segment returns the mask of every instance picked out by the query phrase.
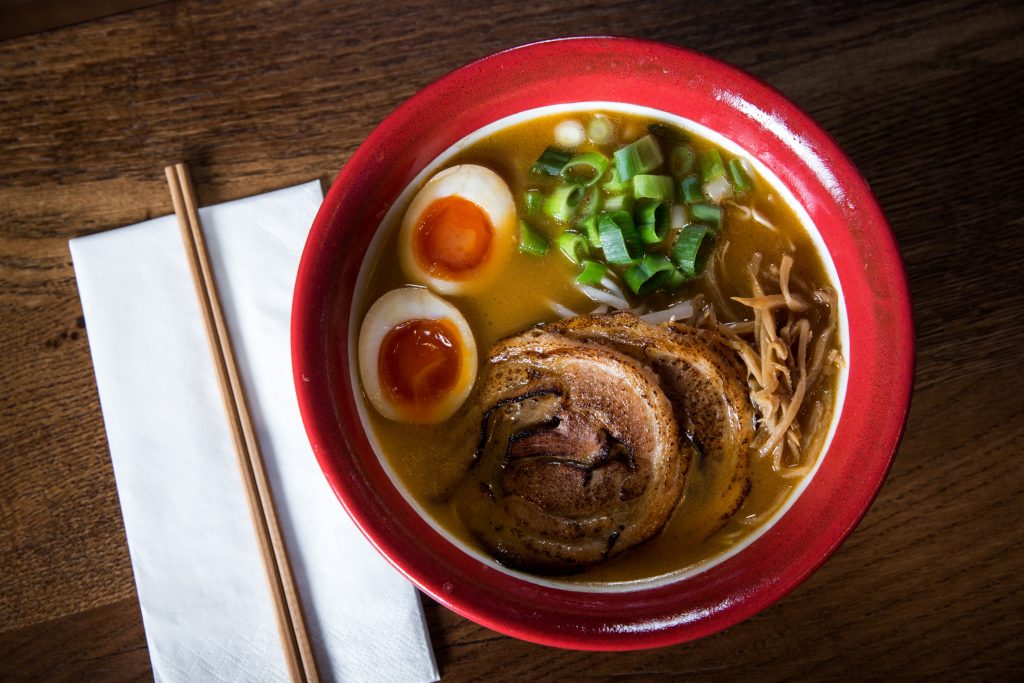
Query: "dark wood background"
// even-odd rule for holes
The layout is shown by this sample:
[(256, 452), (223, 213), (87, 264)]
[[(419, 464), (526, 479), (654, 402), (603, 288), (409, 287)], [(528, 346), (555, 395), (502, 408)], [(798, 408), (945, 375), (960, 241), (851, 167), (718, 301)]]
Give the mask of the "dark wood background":
[(1024, 371), (1024, 149), (1023, 140), (1024, 6), (1016, 2), (807, 2), (800, 0), (694, 3), (551, 1), (428, 3), (392, 2), (169, 2), (0, 44), (0, 679), (145, 681), (151, 673), (67, 240), (172, 211), (161, 168), (171, 161), (189, 161), (202, 203), (214, 203), (321, 177), (327, 183), (374, 126), (402, 101), (441, 74), (488, 53), (528, 41), (572, 34), (618, 34), (658, 39), (703, 51), (749, 71), (781, 90), (820, 122), (852, 157), (874, 189), (902, 246), (912, 289), (918, 338), (916, 387), (905, 439), (883, 491), (859, 528), (818, 573), (784, 600), (742, 624), (698, 642), (647, 652), (601, 655), (555, 650), (499, 636), (425, 599), (431, 637), (444, 679), (827, 679), (1024, 679)]

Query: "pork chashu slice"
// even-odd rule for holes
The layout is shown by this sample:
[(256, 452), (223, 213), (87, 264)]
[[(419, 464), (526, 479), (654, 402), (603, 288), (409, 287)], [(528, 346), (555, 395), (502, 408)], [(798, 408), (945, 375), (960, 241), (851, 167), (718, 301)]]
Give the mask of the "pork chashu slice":
[(658, 378), (643, 364), (607, 346), (588, 343), (535, 328), (494, 345), (483, 368), (479, 392), (483, 418), (477, 458), (456, 499), (457, 508), (466, 526), (492, 554), (509, 566), (547, 573), (569, 572), (607, 559), (653, 536), (667, 521), (681, 496), (690, 452), (689, 443), (681, 447), (672, 405), (659, 387)]
[(696, 455), (689, 468), (682, 504), (673, 525), (680, 527), (680, 536), (704, 538), (721, 528), (741, 505), (750, 489), (749, 474), (750, 445), (754, 432), (753, 410), (749, 401), (745, 370), (741, 360), (717, 332), (676, 323), (649, 324), (627, 311), (612, 314), (579, 316), (542, 326), (544, 330), (574, 339), (608, 347), (646, 363), (659, 378), (661, 387), (673, 405), (680, 430), (694, 442)]

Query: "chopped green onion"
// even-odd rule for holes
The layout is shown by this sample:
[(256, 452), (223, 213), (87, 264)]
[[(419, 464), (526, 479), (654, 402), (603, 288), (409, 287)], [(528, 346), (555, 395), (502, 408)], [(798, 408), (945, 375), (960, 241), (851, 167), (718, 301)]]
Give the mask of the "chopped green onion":
[(531, 168), (531, 173), (544, 175), (555, 176), (559, 175), (562, 169), (571, 158), (572, 154), (555, 147), (547, 147)]
[(560, 222), (568, 222), (573, 216), (583, 194), (583, 188), (579, 185), (560, 185), (548, 196), (543, 205), (543, 212)]
[(680, 145), (672, 149), (669, 160), (670, 173), (676, 178), (680, 178), (691, 171), (696, 161), (696, 155), (693, 149), (688, 145)]
[(641, 174), (633, 177), (633, 194), (636, 199), (653, 199), (667, 203), (671, 203), (673, 196), (673, 185), (671, 177), (662, 175), (647, 175)]
[(696, 174), (686, 177), (680, 184), (680, 192), (684, 201), (690, 204), (702, 201), (704, 197), (701, 185), (700, 180)]
[(576, 232), (570, 231), (565, 231), (558, 236), (557, 240), (557, 244), (560, 250), (568, 259), (574, 263), (580, 263), (583, 258), (589, 254), (589, 244), (586, 237)]
[(719, 151), (715, 148), (711, 148), (701, 155), (700, 161), (701, 163), (701, 171), (702, 181), (705, 183), (715, 178), (725, 176), (726, 171)]
[(533, 214), (541, 208), (543, 197), (541, 191), (536, 189), (531, 189), (526, 191), (525, 196), (525, 204), (528, 213)]
[(616, 211), (609, 213), (603, 213), (599, 216), (598, 223), (601, 245), (607, 261), (612, 264), (620, 265), (633, 263), (640, 255), (641, 247), (632, 217), (627, 211)]
[(745, 169), (741, 160), (733, 158), (727, 163), (732, 184), (735, 190), (740, 193), (749, 192), (752, 188), (752, 183)]
[(583, 231), (587, 238), (592, 248), (601, 248), (600, 234), (598, 229), (597, 214), (585, 218), (578, 223), (577, 227)]
[(608, 212), (623, 211), (632, 213), (634, 205), (634, 200), (632, 196), (627, 193), (622, 195), (615, 195), (604, 199), (603, 210)]
[(666, 256), (659, 254), (646, 254), (639, 262), (626, 268), (623, 274), (624, 281), (634, 293), (640, 296), (646, 296), (658, 288), (671, 276), (671, 272), (675, 269), (672, 263)]
[(687, 207), (683, 204), (675, 204), (671, 207), (670, 214), (670, 228), (675, 229), (680, 229), (690, 222)]
[(733, 195), (733, 188), (728, 179), (724, 176), (715, 178), (704, 184), (702, 189), (705, 196), (714, 204), (720, 204), (727, 198)]
[(661, 165), (663, 158), (660, 148), (657, 142), (651, 135), (647, 135), (621, 148), (614, 153), (615, 164), (620, 178), (624, 180), (630, 180), (633, 176), (651, 171)]
[(610, 143), (614, 135), (614, 127), (611, 121), (605, 116), (599, 114), (592, 117), (586, 126), (586, 132), (588, 140), (595, 145), (604, 145)]
[(582, 196), (577, 207), (577, 215), (581, 217), (588, 217), (596, 214), (598, 210), (602, 205), (599, 189), (594, 185), (584, 186)]
[(583, 269), (576, 279), (576, 283), (590, 285), (598, 284), (603, 278), (608, 270), (607, 265), (593, 260), (583, 260), (581, 263)]
[(690, 208), (693, 220), (698, 222), (710, 224), (716, 229), (721, 228), (722, 216), (722, 211), (721, 207), (711, 204), (703, 203), (693, 203)]
[(708, 226), (695, 224), (684, 227), (678, 235), (672, 251), (672, 260), (685, 277), (692, 278), (696, 276), (703, 270), (704, 260), (701, 250), (702, 241), (712, 232)]
[(560, 174), (565, 181), (589, 186), (597, 183), (604, 174), (610, 160), (599, 152), (591, 151), (575, 155), (562, 167)]
[(611, 194), (620, 194), (632, 188), (632, 184), (628, 181), (624, 181), (620, 179), (617, 169), (613, 165), (610, 175), (610, 179), (604, 182), (601, 187), (604, 192)]
[(667, 233), (669, 226), (670, 210), (666, 203), (656, 200), (640, 200), (637, 206), (637, 228), (639, 232), (640, 241), (646, 245), (658, 244), (663, 241)]
[(562, 148), (575, 149), (585, 142), (585, 132), (583, 126), (578, 120), (572, 119), (568, 119), (562, 121), (555, 125), (553, 131), (556, 144)]
[(672, 126), (660, 123), (653, 123), (648, 126), (648, 131), (652, 134), (657, 136), (665, 140), (675, 143), (685, 143), (689, 140), (685, 133)]
[(538, 256), (546, 255), (549, 251), (550, 247), (549, 240), (543, 235), (535, 231), (524, 221), (519, 221), (520, 235), (519, 251), (523, 253)]
[(677, 268), (676, 268), (671, 271), (669, 276), (664, 284), (664, 288), (669, 291), (673, 291), (679, 289), (684, 284), (692, 278), (685, 275)]

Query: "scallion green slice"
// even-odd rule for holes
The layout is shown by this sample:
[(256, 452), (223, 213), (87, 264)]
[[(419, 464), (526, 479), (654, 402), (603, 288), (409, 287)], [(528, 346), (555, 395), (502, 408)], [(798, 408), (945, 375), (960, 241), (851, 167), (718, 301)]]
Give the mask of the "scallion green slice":
[(671, 203), (673, 198), (673, 185), (671, 177), (663, 175), (652, 175), (640, 174), (633, 177), (633, 192), (634, 196), (637, 200), (644, 199), (651, 199), (661, 201), (667, 203)]
[(667, 141), (678, 144), (685, 143), (688, 141), (687, 135), (675, 127), (661, 123), (653, 123), (648, 126), (648, 131), (652, 134)]
[(620, 194), (627, 191), (633, 187), (630, 181), (624, 181), (620, 179), (617, 169), (613, 165), (610, 175), (610, 179), (606, 181), (601, 185), (601, 189), (606, 193), (611, 194)]
[(607, 272), (608, 268), (606, 264), (591, 260), (583, 260), (581, 263), (583, 269), (577, 277), (576, 282), (580, 284), (591, 285), (598, 284), (603, 278)]
[(609, 159), (595, 150), (574, 155), (563, 167), (560, 172), (561, 177), (569, 182), (589, 186), (598, 182), (604, 174), (609, 164)]
[(530, 214), (536, 213), (541, 207), (543, 200), (543, 196), (541, 191), (537, 189), (531, 189), (526, 191), (525, 196), (525, 203), (527, 211)]
[(692, 278), (685, 275), (677, 268), (674, 268), (669, 275), (663, 286), (668, 291), (675, 291)]
[(701, 252), (701, 246), (706, 237), (712, 232), (707, 225), (692, 224), (683, 228), (679, 233), (673, 246), (671, 259), (686, 278), (696, 277), (703, 269), (705, 257)]
[(623, 194), (604, 198), (603, 206), (603, 210), (607, 212), (624, 211), (632, 213), (634, 206), (634, 200), (631, 194)]
[(596, 249), (601, 247), (600, 235), (598, 227), (597, 215), (595, 214), (585, 218), (576, 225), (586, 236), (591, 247)]
[(524, 221), (519, 221), (520, 235), (519, 251), (523, 253), (538, 256), (546, 255), (550, 249), (550, 245), (549, 241), (545, 236), (534, 230)]
[(633, 263), (640, 255), (641, 247), (632, 217), (628, 212), (621, 211), (600, 214), (598, 224), (601, 246), (607, 261), (612, 264), (620, 265)]
[(680, 184), (680, 193), (684, 202), (691, 204), (695, 202), (701, 202), (704, 198), (701, 183), (699, 178), (695, 173), (682, 180)]
[(721, 228), (722, 216), (722, 208), (716, 205), (705, 203), (695, 203), (690, 206), (691, 215), (694, 221), (709, 224), (716, 229)]
[(663, 241), (668, 231), (670, 219), (670, 211), (667, 204), (658, 200), (641, 200), (637, 202), (636, 225), (641, 243), (645, 245), (657, 244)]
[(615, 164), (619, 177), (623, 180), (631, 180), (635, 175), (649, 172), (660, 166), (663, 161), (662, 153), (656, 140), (651, 135), (647, 135), (621, 148), (614, 153)]
[(680, 229), (690, 222), (688, 207), (683, 204), (675, 204), (671, 207), (670, 212), (669, 227), (672, 229)]
[(676, 178), (681, 178), (687, 174), (693, 169), (696, 159), (696, 155), (693, 149), (688, 145), (680, 145), (673, 148), (670, 154), (669, 161), (669, 169), (671, 174)]
[(623, 278), (631, 290), (636, 294), (642, 297), (647, 296), (659, 287), (671, 276), (671, 271), (676, 270), (668, 257), (660, 254), (645, 254), (637, 263), (626, 268), (623, 274)]
[(568, 259), (574, 263), (580, 263), (583, 258), (589, 255), (589, 244), (586, 237), (579, 233), (572, 231), (565, 231), (559, 235), (556, 241), (560, 250)]
[(725, 176), (726, 171), (719, 151), (715, 148), (711, 148), (701, 155), (700, 160), (702, 181), (705, 183), (715, 178)]
[(543, 206), (544, 213), (561, 222), (567, 222), (575, 215), (577, 207), (583, 195), (583, 187), (579, 185), (558, 185), (545, 200)]
[(703, 185), (702, 189), (705, 196), (711, 203), (719, 205), (728, 198), (732, 196), (734, 191), (732, 186), (727, 177), (723, 176), (711, 180)]
[(571, 154), (556, 147), (547, 147), (531, 168), (531, 173), (552, 176), (558, 176), (565, 165), (571, 158)]
[(614, 135), (614, 127), (611, 121), (605, 116), (598, 114), (590, 119), (586, 126), (586, 134), (589, 141), (596, 145), (604, 145), (610, 143)]
[(583, 186), (583, 190), (576, 212), (578, 218), (583, 218), (595, 215), (602, 206), (600, 191), (596, 185)]
[(742, 193), (749, 192), (752, 188), (752, 183), (744, 167), (743, 162), (739, 159), (733, 158), (728, 163), (728, 169), (733, 187), (737, 192)]

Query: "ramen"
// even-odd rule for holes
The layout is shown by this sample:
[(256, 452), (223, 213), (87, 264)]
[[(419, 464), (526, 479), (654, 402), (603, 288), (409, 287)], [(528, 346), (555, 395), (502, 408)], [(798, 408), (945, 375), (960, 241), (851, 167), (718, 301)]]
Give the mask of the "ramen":
[(831, 424), (842, 360), (837, 295), (813, 240), (781, 193), (745, 157), (730, 153), (689, 129), (633, 113), (610, 110), (543, 115), (493, 131), (444, 160), (399, 208), (364, 267), (362, 297), (355, 305), (359, 382), (367, 426), (397, 484), (435, 524), (473, 551), (502, 566), (572, 582), (628, 582), (668, 575), (706, 564), (764, 528), (817, 463)]

